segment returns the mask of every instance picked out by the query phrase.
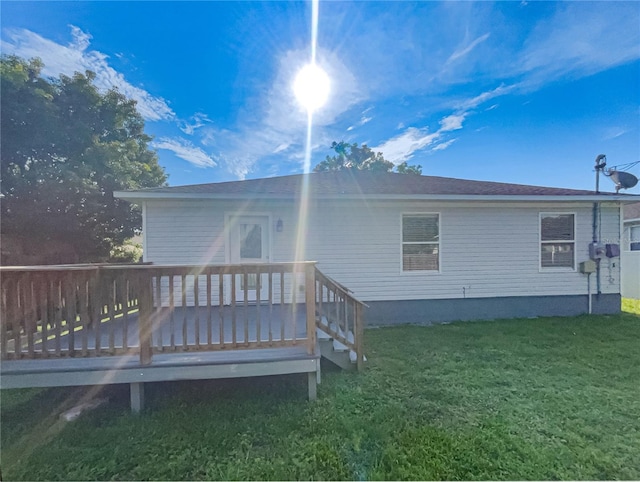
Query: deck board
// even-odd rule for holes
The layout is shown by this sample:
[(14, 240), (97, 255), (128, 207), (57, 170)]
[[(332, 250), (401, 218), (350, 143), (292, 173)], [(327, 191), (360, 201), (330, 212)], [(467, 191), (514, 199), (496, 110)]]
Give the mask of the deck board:
[[(238, 307), (235, 334), (232, 329), (232, 317), (228, 309), (217, 307), (184, 307), (154, 309), (152, 316), (153, 328), (152, 344), (154, 348), (169, 352), (174, 347), (196, 347), (197, 334), (201, 334), (198, 346), (206, 346), (209, 340), (203, 339), (202, 334), (211, 335), (211, 345), (239, 345), (257, 342), (259, 333), (261, 342), (270, 343), (270, 333), (284, 333), (284, 340), (302, 340), (306, 338), (306, 319), (305, 304), (298, 305), (252, 305)], [(125, 339), (129, 348), (139, 347), (138, 328), (138, 313), (132, 313), (125, 317), (123, 316), (101, 323), (99, 327), (80, 328), (87, 331), (87, 337), (82, 336), (76, 331), (72, 337), (68, 332), (59, 338), (61, 352), (68, 351), (71, 344), (77, 352), (84, 349), (95, 350), (97, 339), (102, 348), (123, 348)], [(34, 343), (34, 352), (52, 351), (54, 341), (49, 340), (44, 347), (41, 339)], [(173, 323), (177, 319), (182, 323)], [(221, 344), (221, 334), (224, 340)]]

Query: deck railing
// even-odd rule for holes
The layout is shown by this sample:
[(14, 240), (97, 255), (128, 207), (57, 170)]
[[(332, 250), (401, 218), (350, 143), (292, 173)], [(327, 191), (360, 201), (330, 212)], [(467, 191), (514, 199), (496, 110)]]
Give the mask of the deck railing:
[(0, 279), (2, 284), (0, 324), (0, 351), (2, 359), (57, 357), (69, 355), (97, 356), (109, 350), (112, 355), (123, 351), (116, 349), (116, 341), (113, 336), (109, 337), (108, 346), (102, 347), (100, 342), (102, 322), (108, 319), (122, 318), (126, 320), (138, 310), (138, 290), (136, 284), (121, 272), (104, 272), (101, 265), (71, 265), (67, 266), (51, 266), (8, 268), (0, 268)]
[(366, 304), (355, 298), (350, 290), (324, 274), (316, 268), (315, 272), (316, 288), (316, 308), (318, 315), (318, 328), (322, 330), (354, 352), (356, 356), (357, 370), (363, 369), (364, 359), (363, 341), (364, 329), (364, 319), (363, 314)]
[[(0, 355), (3, 360), (57, 357), (90, 357), (126, 354), (138, 354), (142, 364), (149, 364), (154, 353), (177, 351), (216, 350), (306, 345), (309, 354), (315, 353), (316, 293), (315, 262), (207, 266), (141, 265), (81, 265), (26, 267), (1, 267)], [(304, 319), (304, 330), (296, 325), (299, 319)]]

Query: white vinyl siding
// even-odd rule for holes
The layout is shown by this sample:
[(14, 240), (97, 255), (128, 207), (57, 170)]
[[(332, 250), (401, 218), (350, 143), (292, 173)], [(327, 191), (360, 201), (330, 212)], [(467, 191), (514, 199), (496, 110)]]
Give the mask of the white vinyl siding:
[(540, 266), (542, 270), (551, 269), (575, 269), (575, 213), (543, 213), (540, 213)]
[(439, 215), (430, 213), (428, 214), (403, 214), (402, 219), (402, 271), (439, 271), (440, 267), (439, 258), (440, 254), (439, 225)]
[[(575, 264), (588, 259), (588, 248), (592, 235), (592, 202), (558, 202), (461, 202), (324, 200), (309, 203), (308, 211), (302, 214), (306, 222), (303, 237), (298, 232), (299, 204), (285, 201), (257, 201), (252, 202), (210, 201), (156, 201), (147, 203), (145, 225), (146, 261), (175, 264), (225, 263), (224, 213), (270, 212), (272, 221), (272, 262), (304, 259), (318, 262), (318, 268), (353, 291), (363, 301), (473, 298), (519, 296), (571, 295), (587, 293), (587, 277), (575, 270), (550, 271), (540, 269), (540, 213), (575, 213)], [(403, 272), (401, 258), (402, 234), (402, 215), (409, 213), (439, 213), (440, 273), (435, 277), (433, 271)], [(620, 216), (618, 203), (602, 203), (600, 232), (602, 241), (620, 243)], [(620, 261), (616, 258), (601, 260), (602, 279), (601, 292), (620, 293)], [(277, 232), (275, 224), (279, 218), (283, 220), (283, 232)]]
[[(263, 209), (264, 204), (248, 205), (244, 203), (205, 201), (157, 201), (146, 203), (145, 232), (143, 233), (146, 249), (144, 260), (155, 264), (202, 265), (206, 264), (221, 265), (229, 263), (228, 240), (227, 230), (231, 221), (225, 216), (235, 212), (241, 215), (266, 215), (272, 213), (270, 230), (271, 244), (270, 250), (272, 262), (282, 262), (293, 261), (296, 245), (296, 210), (290, 203), (269, 205), (267, 209)], [(285, 275), (285, 301), (303, 298), (304, 274), (297, 274), (297, 283), (291, 283), (291, 274)], [(185, 289), (187, 293), (187, 305), (193, 306), (193, 292), (194, 276), (188, 275), (185, 280)], [(206, 276), (199, 275), (198, 279), (200, 304), (204, 304), (206, 297)], [(182, 280), (174, 276), (175, 297), (174, 301), (176, 306), (181, 306)], [(162, 306), (168, 306), (168, 277), (162, 279)], [(215, 275), (212, 279), (213, 302), (218, 303), (219, 278)], [(273, 277), (275, 301), (280, 299), (280, 278), (277, 273)], [(230, 277), (226, 275), (224, 285), (226, 302), (230, 300)], [(282, 220), (283, 228), (281, 232), (276, 231), (276, 223), (278, 219)], [(236, 286), (241, 286), (243, 277), (239, 274), (236, 278)], [(267, 275), (263, 274), (261, 283), (267, 283)], [(304, 260), (304, 253), (299, 257)]]

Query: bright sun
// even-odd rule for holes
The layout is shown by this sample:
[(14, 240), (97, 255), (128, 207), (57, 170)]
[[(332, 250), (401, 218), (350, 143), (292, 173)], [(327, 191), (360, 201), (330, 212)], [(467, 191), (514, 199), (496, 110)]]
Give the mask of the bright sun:
[(314, 63), (310, 63), (301, 68), (296, 77), (294, 82), (293, 89), (296, 97), (300, 104), (307, 109), (307, 111), (312, 112), (318, 109), (324, 105), (328, 97), (330, 89), (330, 80), (325, 71)]

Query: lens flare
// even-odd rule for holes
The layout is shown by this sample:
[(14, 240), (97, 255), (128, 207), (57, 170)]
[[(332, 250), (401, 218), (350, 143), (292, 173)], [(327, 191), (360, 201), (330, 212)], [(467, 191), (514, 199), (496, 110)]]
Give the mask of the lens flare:
[(309, 214), (309, 188), (307, 175), (310, 171), (311, 145), (313, 118), (313, 111), (324, 105), (328, 97), (330, 88), (330, 81), (326, 72), (316, 65), (317, 37), (319, 10), (319, 0), (312, 0), (311, 39), (311, 62), (301, 69), (294, 83), (294, 92), (298, 100), (307, 110), (307, 127), (306, 144), (303, 171), (305, 175), (303, 179), (298, 212), (298, 218), (294, 257), (295, 261), (304, 261), (307, 255), (306, 249), (307, 225)]
[(324, 70), (314, 63), (310, 63), (301, 68), (295, 79), (293, 87), (294, 93), (299, 103), (309, 111), (313, 112), (321, 107), (326, 103), (330, 90), (330, 78)]

